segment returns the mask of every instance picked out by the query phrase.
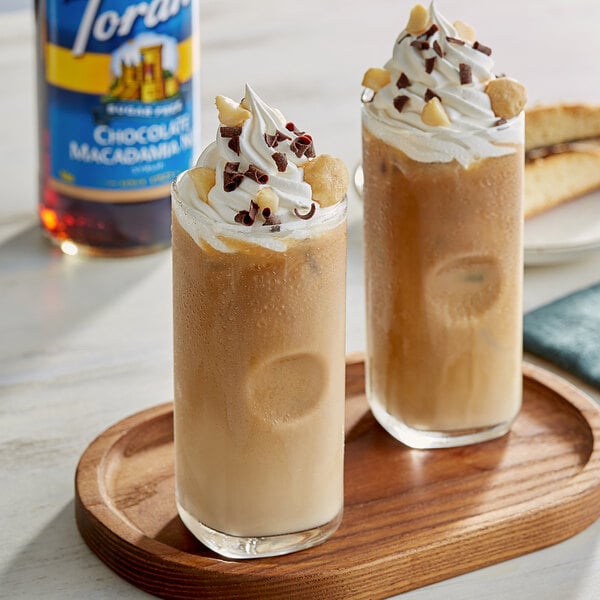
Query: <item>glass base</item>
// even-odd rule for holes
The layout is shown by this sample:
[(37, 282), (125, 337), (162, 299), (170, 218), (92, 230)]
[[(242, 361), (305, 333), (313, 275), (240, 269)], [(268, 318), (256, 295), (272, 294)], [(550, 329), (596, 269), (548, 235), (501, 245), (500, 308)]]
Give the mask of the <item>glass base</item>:
[(299, 532), (269, 536), (247, 537), (233, 536), (214, 530), (198, 521), (177, 502), (178, 513), (183, 522), (190, 532), (208, 548), (225, 557), (236, 559), (246, 559), (276, 556), (290, 553), (309, 548), (323, 542), (336, 531), (342, 519), (342, 509), (331, 521), (315, 528)]
[(444, 431), (434, 431), (415, 429), (401, 422), (375, 403), (370, 401), (370, 408), (377, 422), (393, 437), (407, 446), (416, 449), (431, 449), (456, 447), (478, 443), (498, 438), (506, 434), (510, 429), (513, 419), (502, 423), (480, 428)]

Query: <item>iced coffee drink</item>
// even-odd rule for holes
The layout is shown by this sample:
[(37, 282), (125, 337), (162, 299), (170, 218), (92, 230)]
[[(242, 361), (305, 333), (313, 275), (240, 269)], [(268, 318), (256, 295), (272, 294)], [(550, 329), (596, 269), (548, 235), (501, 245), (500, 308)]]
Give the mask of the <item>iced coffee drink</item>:
[(480, 42), (472, 28), (463, 23), (449, 24), (431, 3), (429, 10), (417, 4), (394, 46), (393, 55), (383, 69), (368, 69), (363, 82), (363, 145), (365, 252), (367, 311), (367, 395), (374, 416), (389, 433), (412, 448), (454, 447), (498, 437), (508, 431), (521, 405), (522, 234), (523, 108), (526, 99), (524, 88), (514, 80), (493, 75), (492, 49)]
[(200, 155), (198, 166), (182, 174), (173, 187), (173, 231), (174, 339), (176, 484), (178, 512), (188, 529), (209, 548), (227, 557), (244, 558), (282, 554), (318, 544), (333, 533), (341, 520), (343, 501), (343, 435), (345, 379), (345, 295), (347, 171), (339, 159), (315, 154), (312, 137), (266, 104), (248, 87), (241, 104), (224, 97), (217, 97), (220, 124), (215, 141)]

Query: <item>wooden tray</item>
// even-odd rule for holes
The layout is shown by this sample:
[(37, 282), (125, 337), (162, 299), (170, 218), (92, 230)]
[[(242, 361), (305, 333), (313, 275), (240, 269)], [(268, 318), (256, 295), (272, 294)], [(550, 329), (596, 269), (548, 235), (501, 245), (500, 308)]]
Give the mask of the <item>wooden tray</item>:
[(380, 599), (523, 554), (570, 537), (600, 517), (600, 408), (570, 384), (540, 368), (524, 364), (524, 402), (522, 412), (507, 437), (469, 447), (428, 451), (408, 449), (385, 433), (370, 416), (364, 396), (364, 362), (349, 358), (347, 369), (347, 429), (344, 520), (337, 533), (322, 545), (287, 556), (241, 561), (223, 559), (205, 548), (189, 534), (178, 517), (174, 499), (172, 405), (167, 404), (146, 410), (117, 423), (98, 437), (83, 454), (76, 473), (76, 520), (85, 542), (109, 567), (139, 588), (163, 598), (252, 599), (292, 598), (299, 599)]

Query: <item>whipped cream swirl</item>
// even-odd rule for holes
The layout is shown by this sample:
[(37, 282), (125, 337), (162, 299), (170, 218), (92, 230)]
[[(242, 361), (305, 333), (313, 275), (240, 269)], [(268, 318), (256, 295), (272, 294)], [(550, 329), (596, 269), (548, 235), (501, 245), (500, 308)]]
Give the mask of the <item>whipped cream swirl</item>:
[[(363, 123), (371, 133), (420, 162), (448, 162), (456, 160), (466, 167), (478, 159), (514, 153), (516, 144), (522, 143), (522, 114), (502, 124), (492, 110), (489, 96), (485, 92), (486, 83), (496, 78), (493, 72), (494, 63), (490, 55), (475, 48), (476, 44), (462, 39), (454, 26), (438, 13), (432, 1), (429, 10), (432, 27), (425, 34), (411, 35), (404, 29), (397, 38), (391, 59), (384, 66), (391, 76), (391, 82), (376, 93), (372, 101), (364, 104)], [(429, 90), (438, 96), (451, 122), (449, 126), (431, 126), (424, 123), (420, 116)], [(470, 67), (470, 83), (461, 83), (461, 64)], [(400, 111), (394, 104), (394, 100), (399, 94), (409, 98)], [(410, 85), (399, 87), (398, 81), (403, 73)], [(427, 73), (427, 60), (433, 65)], [(402, 135), (403, 131), (410, 132), (410, 136)]]
[[(324, 208), (312, 199), (312, 187), (303, 180), (304, 174), (302, 167), (310, 157), (294, 149), (294, 140), (302, 134), (276, 109), (269, 107), (247, 84), (243, 105), (252, 114), (242, 125), (239, 134), (239, 152), (229, 144), (232, 137), (222, 136), (222, 126), (217, 131), (216, 141), (207, 146), (195, 165), (215, 169), (216, 181), (205, 202), (200, 199), (187, 172), (182, 174), (174, 184), (178, 199), (174, 203), (174, 210), (179, 222), (195, 240), (204, 240), (221, 252), (236, 252), (236, 245), (229, 241), (242, 241), (279, 251), (284, 251), (292, 240), (304, 239), (337, 225), (345, 214), (345, 202)], [(235, 220), (241, 211), (247, 211), (261, 188), (266, 186), (273, 188), (279, 199), (279, 205), (275, 214), (277, 225), (273, 226), (258, 217), (250, 227)], [(237, 172), (244, 174), (252, 165), (269, 179), (262, 183), (244, 175), (235, 189), (226, 192), (226, 165), (238, 163)], [(285, 155), (285, 167), (282, 171), (273, 157), (274, 152)], [(310, 219), (302, 219), (298, 215), (305, 215), (314, 211)]]

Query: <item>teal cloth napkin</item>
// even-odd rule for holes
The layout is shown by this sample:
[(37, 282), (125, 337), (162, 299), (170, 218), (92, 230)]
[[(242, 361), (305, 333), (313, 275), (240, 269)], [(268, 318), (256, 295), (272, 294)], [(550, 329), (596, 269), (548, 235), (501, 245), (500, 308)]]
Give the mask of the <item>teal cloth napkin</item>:
[(524, 318), (524, 350), (548, 360), (600, 389), (600, 283), (594, 286), (581, 290), (527, 313)]

